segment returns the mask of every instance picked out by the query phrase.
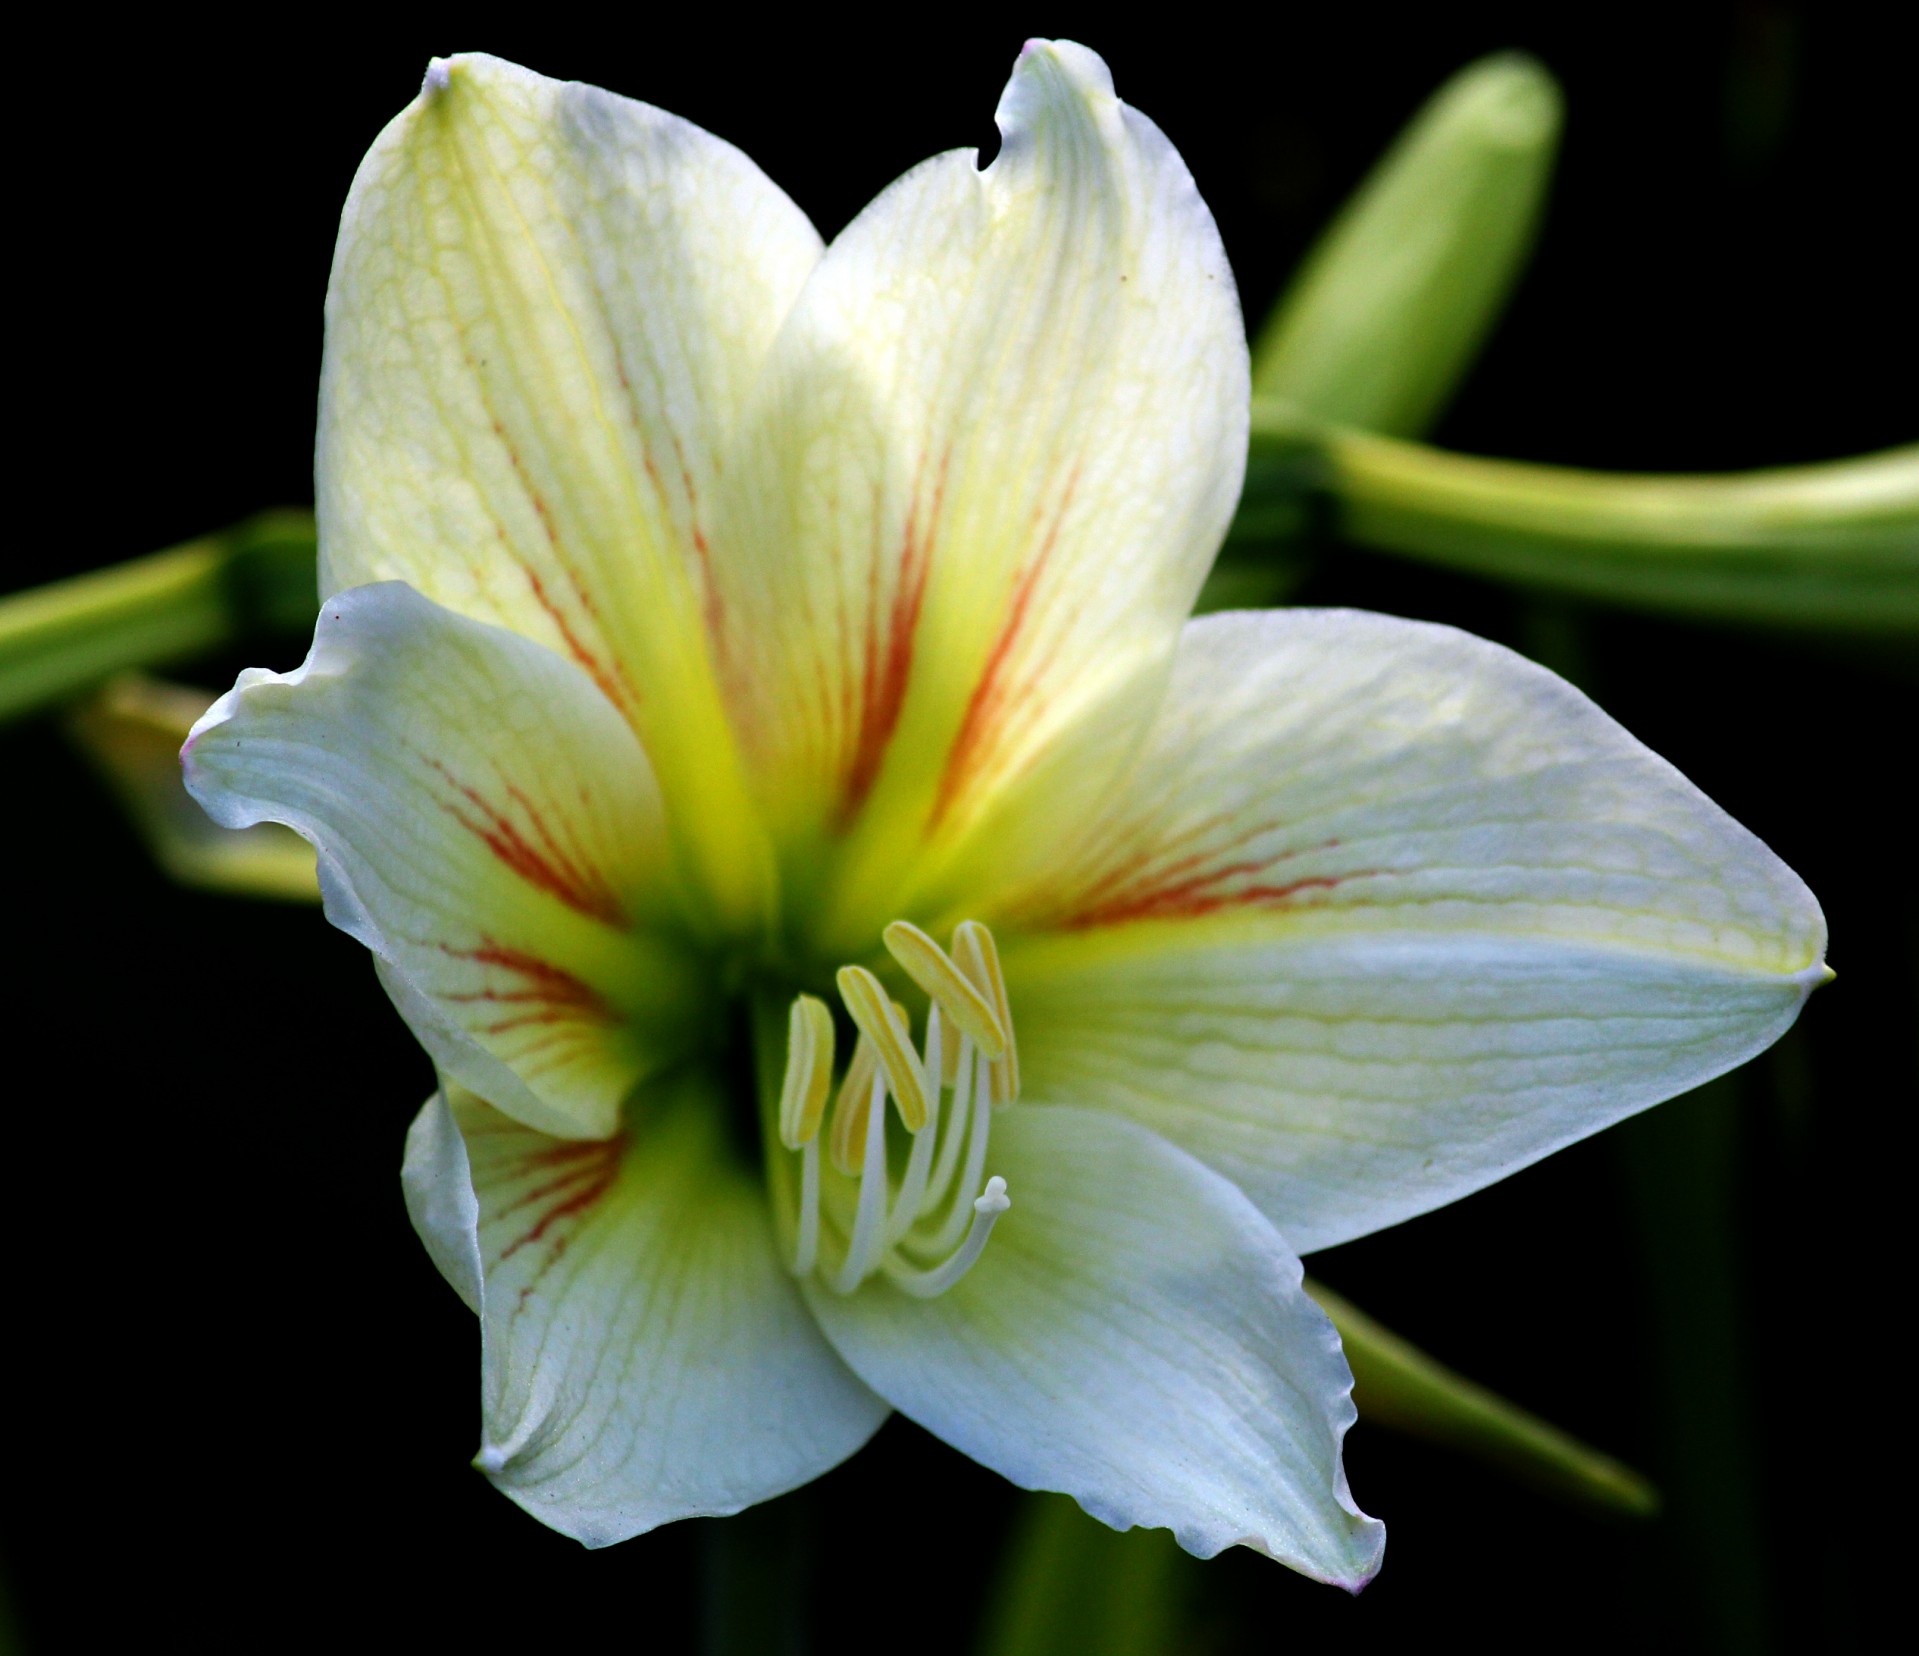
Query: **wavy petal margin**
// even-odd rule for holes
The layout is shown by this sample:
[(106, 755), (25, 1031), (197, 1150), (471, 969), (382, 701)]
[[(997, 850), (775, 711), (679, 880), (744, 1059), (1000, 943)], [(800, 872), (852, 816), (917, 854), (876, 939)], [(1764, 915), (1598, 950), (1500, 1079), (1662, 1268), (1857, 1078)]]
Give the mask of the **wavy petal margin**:
[(1354, 1418), (1350, 1374), (1331, 1323), (1302, 1289), (1299, 1260), (1235, 1186), (1152, 1133), (1098, 1112), (1020, 1104), (995, 1123), (990, 1160), (1013, 1198), (978, 1263), (957, 1287), (935, 1300), (912, 1299), (879, 1278), (849, 1297), (809, 1282), (807, 1300), (833, 1343), (860, 1378), (908, 1417), (1021, 1486), (1070, 1493), (1095, 1517), (1117, 1528), (1171, 1527), (1183, 1547), (1202, 1557), (1244, 1544), (1313, 1577), (1358, 1590), (1379, 1568), (1385, 1529), (1354, 1506), (1340, 1461), (1341, 1439)]
[(675, 1059), (700, 1029), (700, 975), (673, 936), (670, 865), (656, 785), (637, 739), (579, 667), (513, 633), (459, 617), (396, 582), (341, 593), (325, 603), (308, 660), (290, 675), (250, 670), (196, 724), (184, 751), (188, 789), (223, 827), (283, 822), (314, 843), (329, 920), (373, 949), (392, 998), (442, 1070), (530, 1126), (571, 1137), (601, 1137), (616, 1130), (621, 1102), (639, 1080)]
[(691, 1084), (652, 1089), (634, 1104), (622, 1135), (596, 1144), (560, 1140), (526, 1129), (462, 1090), (430, 1099), (410, 1130), (402, 1177), (410, 1215), (437, 1266), (482, 1321), (484, 1442), (475, 1464), (528, 1513), (591, 1547), (609, 1545), (681, 1517), (730, 1514), (811, 1480), (860, 1448), (889, 1412), (844, 1366), (819, 1334), (778, 1257), (758, 1180), (729, 1162), (718, 1124), (723, 1102)]

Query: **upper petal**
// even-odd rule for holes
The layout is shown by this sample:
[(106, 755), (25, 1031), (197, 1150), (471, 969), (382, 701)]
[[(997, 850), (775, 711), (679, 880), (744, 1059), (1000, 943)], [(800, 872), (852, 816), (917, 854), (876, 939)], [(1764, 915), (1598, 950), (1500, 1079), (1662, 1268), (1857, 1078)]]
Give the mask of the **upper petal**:
[(1302, 1253), (1360, 1235), (1455, 1199), (1615, 1120), (1728, 1069), (1778, 1038), (1824, 973), (1825, 922), (1811, 893), (1780, 859), (1569, 685), (1506, 650), (1451, 629), (1349, 611), (1211, 616), (1190, 625), (1160, 721), (1103, 813), (996, 909), (1031, 1094), (1110, 1106), (1152, 1126), (1240, 1182)]
[(196, 724), (185, 751), (188, 788), (224, 827), (283, 821), (315, 844), (328, 917), (376, 952), (388, 990), (444, 1073), (486, 1091), (511, 1115), (551, 1133), (597, 1136), (614, 1131), (620, 1103), (637, 1080), (680, 1055), (697, 1029), (699, 980), (670, 936), (676, 920), (657, 790), (638, 739), (580, 669), (535, 643), (443, 610), (398, 582), (341, 593), (325, 603), (308, 660), (290, 675), (252, 670)]
[(328, 295), (316, 480), (324, 592), (397, 577), (458, 612), (514, 628), (578, 662), (642, 732), (682, 835), (724, 906), (750, 900), (725, 888), (750, 861), (732, 843), (748, 818), (708, 652), (707, 619), (717, 595), (707, 565), (723, 449), (780, 323), (820, 253), (819, 238), (795, 206), (739, 151), (675, 116), (584, 85), (552, 81), (488, 56), (436, 62), (418, 98), (383, 133), (361, 166), (345, 208)]
[(1247, 413), (1247, 354), (1234, 286), (1214, 223), (1180, 157), (1155, 125), (1116, 99), (1105, 64), (1081, 46), (1034, 42), (1022, 54), (997, 112), (1003, 147), (983, 171), (970, 150), (930, 160), (887, 190), (830, 246), (777, 340), (739, 451), (723, 569), (723, 666), (761, 788), (801, 890), (824, 879), (814, 842), (851, 835), (822, 924), (861, 946), (904, 906), (898, 895), (993, 816), (1005, 827), (1043, 762), (1087, 742), (1110, 754), (1130, 718), (1151, 711), (1174, 640), (1232, 512), (1242, 475)]
[(1239, 1189), (1171, 1145), (1131, 1124), (1080, 1109), (1017, 1106), (993, 1127), (991, 1161), (1013, 1198), (978, 1263), (958, 1285), (936, 1300), (911, 1299), (880, 1277), (849, 1297), (810, 1282), (807, 1299), (834, 1345), (867, 1384), (912, 1419), (1021, 1486), (1069, 1492), (1094, 1516), (1116, 1527), (1172, 1527), (1183, 1547), (1205, 1558), (1242, 1543), (1318, 1578), (1357, 1588), (1377, 1570), (1385, 1531), (1353, 1505), (1339, 1456), (1353, 1414), (1350, 1374), (1331, 1323), (1302, 1290), (1300, 1262)]
[(638, 1102), (621, 1137), (593, 1145), (554, 1139), (520, 1126), (463, 1091), (429, 1100), (409, 1133), (403, 1178), (410, 1214), (435, 1262), (482, 1320), (484, 1441), (476, 1462), (511, 1498), (550, 1526), (599, 1547), (682, 1517), (731, 1513), (812, 1479), (860, 1447), (888, 1411), (843, 1365), (819, 1333), (779, 1260), (758, 1180), (729, 1162), (718, 1128), (722, 1102), (695, 1088), (660, 1088)]

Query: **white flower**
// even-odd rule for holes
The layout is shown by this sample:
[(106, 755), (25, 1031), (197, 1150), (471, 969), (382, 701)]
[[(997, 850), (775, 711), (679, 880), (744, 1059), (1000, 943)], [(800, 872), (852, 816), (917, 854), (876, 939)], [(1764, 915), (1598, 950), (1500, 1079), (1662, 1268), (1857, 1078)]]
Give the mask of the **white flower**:
[(893, 1407), (1020, 1484), (1068, 1491), (1108, 1523), (1168, 1525), (1197, 1554), (1243, 1542), (1318, 1577), (1356, 1586), (1376, 1569), (1384, 1532), (1352, 1504), (1339, 1463), (1351, 1381), (1333, 1329), (1301, 1290), (1298, 1256), (1431, 1209), (1746, 1058), (1785, 1030), (1823, 969), (1820, 911), (1779, 859), (1564, 683), (1502, 650), (1447, 629), (1340, 611), (1186, 617), (1237, 498), (1246, 439), (1248, 354), (1216, 228), (1177, 154), (1080, 46), (1030, 45), (1000, 105), (1000, 156), (942, 155), (889, 188), (831, 247), (740, 152), (660, 111), (478, 56), (440, 63), (364, 163), (346, 209), (329, 298), (318, 467), (325, 605), (310, 659), (294, 674), (246, 673), (188, 743), (191, 786), (222, 823), (287, 822), (316, 843), (330, 918), (364, 941), (444, 1080), (408, 1139), (407, 1198), (432, 1257), (482, 1319), (486, 1473), (543, 1521), (597, 1546), (686, 1515), (730, 1512), (806, 1481), (853, 1452)]

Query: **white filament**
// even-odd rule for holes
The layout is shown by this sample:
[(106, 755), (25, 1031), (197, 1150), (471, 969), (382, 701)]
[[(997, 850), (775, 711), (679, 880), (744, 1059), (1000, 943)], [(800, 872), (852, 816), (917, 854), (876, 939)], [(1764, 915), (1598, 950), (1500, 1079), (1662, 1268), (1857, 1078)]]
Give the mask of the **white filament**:
[[(920, 1072), (925, 1078), (927, 1117), (913, 1139), (897, 1191), (892, 1190), (887, 1151), (886, 1111), (891, 1085), (884, 1065), (876, 1068), (868, 1101), (857, 1201), (844, 1255), (835, 1270), (822, 1257), (822, 1183), (820, 1135), (817, 1131), (797, 1151), (801, 1159), (793, 1270), (801, 1276), (819, 1271), (836, 1293), (849, 1294), (878, 1271), (906, 1293), (926, 1299), (944, 1293), (964, 1277), (981, 1256), (999, 1216), (1011, 1206), (1004, 1179), (994, 1176), (981, 1185), (991, 1126), (990, 1061), (963, 1032), (947, 1032), (938, 1001), (928, 1014)], [(943, 1042), (960, 1036), (951, 1101), (942, 1109)]]

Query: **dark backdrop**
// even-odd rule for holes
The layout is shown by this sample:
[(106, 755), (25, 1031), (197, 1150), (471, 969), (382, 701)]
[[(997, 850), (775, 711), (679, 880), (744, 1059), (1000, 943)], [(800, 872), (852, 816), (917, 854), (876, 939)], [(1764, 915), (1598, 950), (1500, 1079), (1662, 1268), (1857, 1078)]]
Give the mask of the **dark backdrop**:
[[(636, 13), (269, 9), (218, 33), (182, 14), (143, 36), (75, 21), (12, 71), (13, 391), (27, 441), (1, 587), (123, 559), (275, 503), (307, 501), (321, 299), (337, 208), (363, 148), (412, 93), (429, 54), (478, 47), (666, 105), (743, 144), (830, 234), (892, 176), (936, 149), (991, 142), (992, 104), (1025, 32), (1073, 34), (1106, 54), (1121, 92), (1170, 132), (1215, 208), (1255, 320), (1300, 250), (1424, 94), (1486, 49), (1529, 46), (1563, 79), (1572, 115), (1538, 262), (1439, 437), (1460, 447), (1590, 465), (1696, 470), (1824, 458), (1913, 438), (1911, 43), (1846, 7), (1756, 3), (1635, 8), (1270, 8), (1240, 27), (1192, 7), (1125, 24), (1080, 6), (974, 7), (931, 24), (824, 12), (769, 27), (719, 7), (697, 22)], [(409, 1233), (395, 1179), (403, 1130), (431, 1079), (357, 948), (309, 913), (185, 895), (162, 884), (53, 729), (0, 731), (10, 957), (5, 1495), (0, 1560), (29, 1649), (277, 1648), (414, 1634), (479, 1650), (525, 1638), (687, 1651), (713, 1550), (693, 1523), (593, 1555), (538, 1528), (466, 1467), (476, 1435), (476, 1330)], [(1905, 1207), (1913, 1081), (1914, 843), (1894, 785), (1912, 761), (1914, 682), (1830, 646), (1562, 608), (1327, 545), (1302, 596), (1454, 621), (1520, 646), (1573, 629), (1596, 695), (1797, 866), (1828, 906), (1838, 977), (1783, 1045), (1734, 1083), (1674, 1104), (1456, 1207), (1313, 1262), (1325, 1278), (1440, 1355), (1661, 1478), (1669, 1511), (1657, 1525), (1606, 1525), (1362, 1423), (1349, 1444), (1356, 1494), (1393, 1529), (1384, 1575), (1356, 1602), (1246, 1555), (1198, 1575), (1213, 1650), (1455, 1633), (1488, 1648), (1845, 1649), (1888, 1551), (1886, 1332), (1910, 1298), (1880, 1274), (1881, 1242)], [(997, 1480), (901, 1423), (793, 1507), (821, 1568), (802, 1574), (825, 1649), (962, 1650), (1013, 1498)], [(244, 661), (200, 666), (211, 687)]]

